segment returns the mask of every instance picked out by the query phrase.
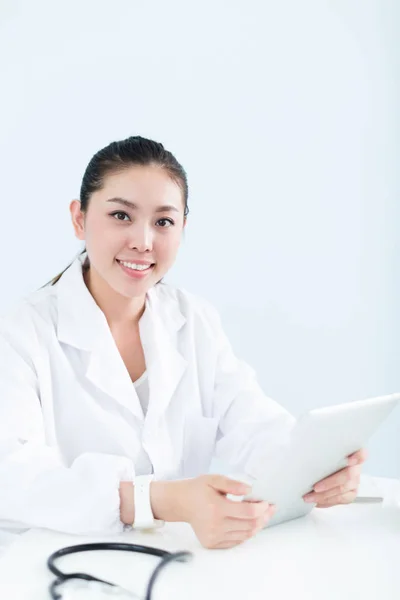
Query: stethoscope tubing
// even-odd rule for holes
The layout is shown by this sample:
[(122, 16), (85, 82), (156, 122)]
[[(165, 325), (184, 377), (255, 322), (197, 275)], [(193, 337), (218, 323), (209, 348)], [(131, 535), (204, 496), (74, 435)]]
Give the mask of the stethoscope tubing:
[(192, 558), (192, 553), (185, 551), (172, 553), (165, 550), (143, 545), (115, 542), (100, 542), (94, 543), (81, 544), (65, 547), (60, 549), (51, 554), (47, 561), (47, 568), (58, 578), (50, 585), (50, 591), (51, 595), (54, 600), (61, 600), (62, 596), (58, 593), (57, 589), (61, 584), (70, 579), (82, 579), (88, 581), (95, 581), (106, 585), (115, 586), (116, 584), (109, 582), (85, 573), (76, 572), (74, 573), (64, 573), (55, 565), (55, 561), (64, 556), (82, 552), (97, 550), (112, 550), (127, 551), (151, 555), (160, 558), (161, 560), (154, 570), (149, 581), (146, 592), (145, 600), (151, 600), (153, 588), (157, 577), (162, 569), (169, 563), (174, 561), (185, 562)]

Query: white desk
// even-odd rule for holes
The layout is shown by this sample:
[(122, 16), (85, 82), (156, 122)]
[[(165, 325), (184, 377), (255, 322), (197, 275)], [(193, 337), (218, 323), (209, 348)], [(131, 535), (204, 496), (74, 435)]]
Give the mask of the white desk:
[[(267, 529), (245, 544), (230, 550), (206, 550), (200, 546), (189, 526), (182, 524), (167, 524), (164, 529), (148, 534), (140, 534), (132, 531), (108, 539), (156, 546), (172, 551), (185, 549), (194, 552), (194, 560), (189, 564), (170, 564), (161, 575), (154, 591), (154, 600), (235, 600), (241, 598), (248, 600), (378, 600), (398, 600), (400, 596), (400, 506), (394, 501), (400, 499), (400, 482), (373, 478), (386, 497), (383, 504), (355, 504), (327, 509), (316, 509), (306, 517)], [(49, 598), (47, 587), (53, 578), (45, 564), (49, 554), (60, 547), (100, 539), (75, 537), (43, 530), (31, 530), (14, 542), (0, 559), (0, 597), (9, 600), (42, 600)], [(120, 584), (141, 594), (158, 559), (134, 554), (110, 551), (89, 553), (64, 558), (60, 564), (66, 570), (79, 569)]]

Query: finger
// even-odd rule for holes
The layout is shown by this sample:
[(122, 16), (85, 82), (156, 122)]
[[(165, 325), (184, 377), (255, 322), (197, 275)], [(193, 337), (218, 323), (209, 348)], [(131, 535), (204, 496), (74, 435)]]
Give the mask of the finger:
[(223, 540), (217, 544), (211, 547), (218, 549), (229, 548), (240, 544), (251, 538), (262, 530), (266, 525), (270, 519), (272, 514), (275, 510), (274, 506), (272, 511), (268, 511), (271, 513), (263, 518), (258, 520), (255, 525), (253, 521), (253, 526), (248, 527), (248, 523), (235, 519), (230, 520), (230, 524), (235, 527), (223, 534)]
[(241, 543), (253, 537), (263, 529), (266, 523), (261, 524), (263, 525), (259, 525), (248, 530), (235, 530), (227, 531), (223, 536), (223, 541), (220, 543), (230, 542)]
[(238, 545), (242, 543), (251, 537), (248, 533), (241, 531), (229, 531), (222, 535), (220, 541), (216, 543), (213, 541), (209, 543), (203, 543), (204, 546), (209, 549), (225, 549), (233, 547)]
[(237, 502), (226, 499), (225, 500), (224, 512), (227, 518), (228, 517), (247, 520), (256, 519), (264, 515), (266, 511), (271, 510), (273, 505), (270, 505), (266, 502)]
[(246, 540), (237, 540), (233, 541), (225, 541), (213, 546), (213, 549), (229, 549), (241, 544), (242, 542)]
[(270, 519), (273, 513), (273, 511), (268, 510), (265, 514), (261, 516), (256, 519), (242, 519), (228, 518), (224, 520), (224, 526), (226, 530), (235, 531), (253, 532), (261, 529), (266, 526)]
[(311, 493), (304, 496), (304, 500), (307, 502), (324, 503), (332, 498), (336, 496), (340, 496), (358, 488), (359, 482), (359, 477), (358, 479), (354, 479), (334, 488), (322, 493)]
[(360, 478), (359, 476), (350, 480), (334, 489), (325, 492), (325, 496), (327, 499), (335, 496), (339, 496), (345, 494), (354, 490), (358, 490), (358, 487), (360, 482)]
[(341, 485), (349, 481), (358, 476), (359, 472), (359, 467), (353, 467), (347, 467), (328, 477), (315, 484), (313, 488), (315, 492), (320, 492), (329, 490)]
[(223, 536), (223, 541), (240, 541), (242, 542), (246, 540), (251, 538), (254, 534), (253, 530), (248, 531), (238, 530), (234, 530), (230, 531), (227, 531)]
[(214, 489), (224, 494), (231, 494), (240, 496), (248, 494), (251, 490), (251, 486), (248, 485), (236, 480), (231, 479), (225, 476), (217, 474), (212, 474), (214, 475), (207, 476), (208, 481), (208, 485)]
[(344, 494), (338, 495), (340, 496), (335, 496), (323, 502), (316, 505), (317, 508), (327, 508), (338, 505), (344, 504), (348, 504), (353, 502), (357, 496), (357, 490), (353, 490)]
[(337, 472), (337, 477), (329, 477), (321, 481), (314, 486), (314, 491), (304, 496), (303, 498), (318, 497), (318, 494), (327, 494), (332, 495), (332, 492), (338, 488), (347, 485), (348, 490), (349, 484), (353, 484), (352, 488), (360, 484), (360, 467), (347, 467), (338, 473)]
[(348, 456), (349, 465), (353, 466), (355, 465), (359, 465), (365, 462), (367, 458), (367, 450), (365, 449), (360, 449), (360, 450)]

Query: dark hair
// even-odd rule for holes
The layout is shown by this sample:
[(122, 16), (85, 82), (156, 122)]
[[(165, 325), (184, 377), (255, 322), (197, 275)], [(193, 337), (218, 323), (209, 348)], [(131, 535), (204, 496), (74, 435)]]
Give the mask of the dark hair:
[[(158, 166), (165, 170), (170, 177), (181, 187), (184, 201), (184, 217), (189, 213), (188, 204), (188, 188), (186, 172), (171, 152), (167, 151), (161, 143), (138, 136), (132, 136), (123, 140), (113, 142), (96, 153), (90, 161), (85, 171), (81, 185), (80, 194), (81, 212), (87, 212), (91, 195), (102, 188), (105, 177), (110, 174), (120, 172), (132, 166)], [(70, 263), (65, 269), (44, 286), (55, 284), (72, 263)], [(86, 247), (81, 251), (81, 255), (86, 252)]]

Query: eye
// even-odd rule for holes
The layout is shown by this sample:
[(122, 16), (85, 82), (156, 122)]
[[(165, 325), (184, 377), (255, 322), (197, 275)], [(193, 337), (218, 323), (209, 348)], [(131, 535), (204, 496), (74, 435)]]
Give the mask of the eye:
[(162, 228), (169, 228), (169, 227), (174, 225), (174, 221), (170, 220), (172, 219), (162, 218), (157, 221), (157, 223), (162, 223), (160, 222), (168, 223), (168, 225), (162, 225)]
[(128, 217), (129, 220), (129, 215), (126, 213), (122, 211), (117, 211), (113, 213), (112, 212), (110, 216), (114, 217), (116, 221), (117, 220), (124, 221), (124, 219), (118, 218), (117, 219), (117, 215), (122, 215)]

